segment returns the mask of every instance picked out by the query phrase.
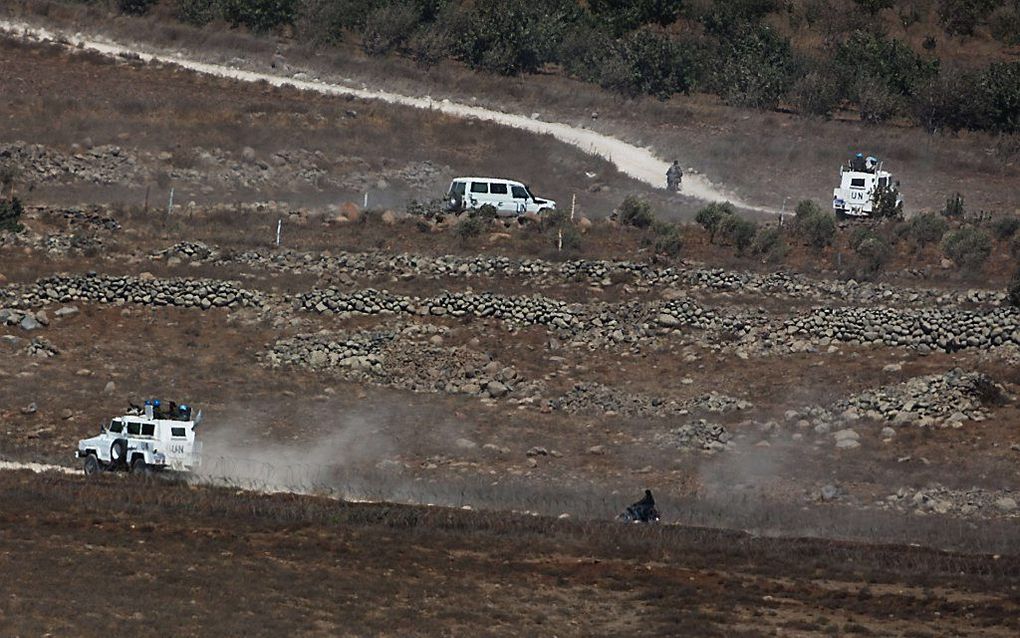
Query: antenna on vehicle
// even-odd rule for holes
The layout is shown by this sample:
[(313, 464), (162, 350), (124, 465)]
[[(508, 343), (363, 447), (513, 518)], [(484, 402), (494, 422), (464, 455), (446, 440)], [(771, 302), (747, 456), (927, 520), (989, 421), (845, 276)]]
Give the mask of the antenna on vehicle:
[(203, 414), (202, 410), (199, 410), (194, 420), (193, 427), (197, 427), (202, 420), (203, 416)]

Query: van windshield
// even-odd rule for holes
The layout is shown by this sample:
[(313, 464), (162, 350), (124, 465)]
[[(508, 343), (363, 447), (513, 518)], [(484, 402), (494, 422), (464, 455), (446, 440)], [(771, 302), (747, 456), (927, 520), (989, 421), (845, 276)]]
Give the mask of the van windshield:
[(513, 198), (518, 199), (530, 199), (528, 191), (522, 186), (517, 186), (515, 185), (511, 187), (512, 189), (512, 194)]
[(461, 182), (455, 181), (451, 185), (450, 193), (456, 195), (463, 196), (465, 193), (466, 186), (465, 182)]

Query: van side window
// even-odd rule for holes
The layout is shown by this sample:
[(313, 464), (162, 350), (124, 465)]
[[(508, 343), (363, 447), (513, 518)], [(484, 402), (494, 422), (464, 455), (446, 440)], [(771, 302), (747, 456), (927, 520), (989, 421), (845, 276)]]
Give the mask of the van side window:
[(883, 188), (888, 186), (888, 178), (884, 177), (880, 178), (879, 178), (878, 182), (880, 187), (884, 187)]
[(474, 193), (486, 194), (489, 192), (488, 183), (486, 182), (472, 182), (471, 187), (471, 192)]
[(490, 194), (496, 194), (505, 195), (508, 193), (507, 184), (502, 184), (492, 183), (490, 186)]
[(141, 427), (141, 436), (154, 436), (155, 423), (143, 423)]
[(112, 420), (110, 427), (110, 432), (115, 433), (119, 433), (123, 432), (123, 422), (119, 420)]
[(528, 192), (523, 187), (519, 186), (512, 186), (512, 194), (513, 198), (518, 199), (528, 199)]
[(141, 424), (138, 422), (127, 422), (127, 434), (136, 436), (140, 434), (140, 429)]
[(861, 178), (852, 178), (851, 181), (851, 188), (865, 188), (865, 179)]
[(186, 431), (184, 427), (171, 427), (171, 436), (174, 438), (186, 438)]

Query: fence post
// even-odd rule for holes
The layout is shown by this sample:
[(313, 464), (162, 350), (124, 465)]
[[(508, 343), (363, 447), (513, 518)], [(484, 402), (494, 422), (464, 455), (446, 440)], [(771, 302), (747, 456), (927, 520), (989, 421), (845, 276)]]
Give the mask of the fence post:
[(279, 247), (280, 245), (281, 236), (282, 222), (282, 218), (278, 219), (278, 223), (276, 231), (276, 246)]
[(576, 202), (576, 194), (575, 192), (572, 196), (571, 212), (570, 217), (571, 222), (573, 222), (575, 218)]

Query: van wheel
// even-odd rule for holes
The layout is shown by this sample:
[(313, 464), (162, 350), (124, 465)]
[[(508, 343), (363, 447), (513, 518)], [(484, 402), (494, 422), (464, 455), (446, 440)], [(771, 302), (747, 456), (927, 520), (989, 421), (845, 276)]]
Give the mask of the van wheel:
[(101, 468), (98, 460), (94, 454), (90, 454), (84, 458), (83, 471), (86, 476), (90, 476), (100, 472)]
[(146, 463), (142, 457), (137, 457), (132, 462), (130, 467), (131, 469), (131, 473), (143, 476), (149, 476), (153, 473), (151, 467)]

